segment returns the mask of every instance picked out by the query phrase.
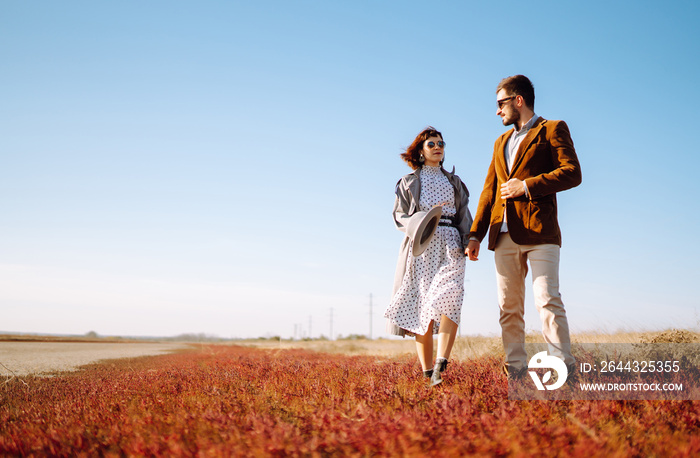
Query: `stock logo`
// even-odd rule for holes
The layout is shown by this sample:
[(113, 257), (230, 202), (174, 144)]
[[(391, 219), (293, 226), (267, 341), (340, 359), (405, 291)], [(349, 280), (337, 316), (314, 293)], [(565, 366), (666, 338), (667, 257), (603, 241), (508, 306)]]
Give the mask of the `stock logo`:
[(568, 374), (568, 370), (565, 363), (558, 357), (548, 355), (546, 350), (533, 355), (528, 364), (529, 369), (554, 369), (557, 373), (558, 378), (556, 382), (551, 384), (544, 385), (552, 379), (552, 371), (550, 370), (545, 373), (541, 381), (536, 371), (528, 371), (538, 390), (552, 390), (557, 389), (564, 385)]

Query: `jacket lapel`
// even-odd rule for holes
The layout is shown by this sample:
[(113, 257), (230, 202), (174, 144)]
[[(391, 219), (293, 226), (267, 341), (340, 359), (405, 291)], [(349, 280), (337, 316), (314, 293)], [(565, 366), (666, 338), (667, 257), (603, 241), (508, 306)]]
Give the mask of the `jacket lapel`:
[(511, 172), (509, 176), (512, 176), (522, 162), (524, 157), (530, 146), (534, 140), (537, 136), (542, 127), (544, 120), (542, 117), (539, 117), (535, 123), (530, 129), (522, 141), (517, 152), (513, 166), (511, 168)]
[(510, 131), (500, 137), (500, 143), (497, 147), (497, 151), (500, 152), (495, 156), (497, 157), (496, 166), (498, 168), (497, 173), (500, 176), (508, 176), (508, 172), (507, 170), (505, 156), (507, 153), (505, 149), (508, 139), (513, 135), (514, 129), (511, 129)]
[(412, 173), (413, 177), (411, 181), (408, 185), (409, 192), (413, 198), (412, 198), (409, 210), (409, 214), (414, 214), (418, 210), (421, 187), (420, 178), (420, 167)]
[(455, 191), (454, 196), (455, 194), (455, 209), (459, 209), (461, 204), (460, 200), (459, 191), (458, 193), (459, 185), (458, 180), (455, 179), (455, 167), (453, 166), (452, 172), (449, 172), (442, 167), (441, 168), (442, 172), (448, 179), (448, 180), (453, 187)]

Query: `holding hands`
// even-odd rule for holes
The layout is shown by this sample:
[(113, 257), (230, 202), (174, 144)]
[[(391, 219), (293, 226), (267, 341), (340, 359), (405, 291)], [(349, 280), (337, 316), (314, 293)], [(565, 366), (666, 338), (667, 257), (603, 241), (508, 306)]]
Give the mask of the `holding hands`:
[(477, 261), (480, 248), (480, 242), (476, 240), (470, 240), (466, 249), (465, 248), (465, 253), (471, 261)]

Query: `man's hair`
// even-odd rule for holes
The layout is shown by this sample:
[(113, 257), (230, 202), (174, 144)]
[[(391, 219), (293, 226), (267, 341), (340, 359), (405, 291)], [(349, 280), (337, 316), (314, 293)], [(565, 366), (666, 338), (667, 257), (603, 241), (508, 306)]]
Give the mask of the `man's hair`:
[(518, 95), (522, 96), (527, 107), (534, 111), (535, 96), (534, 87), (531, 81), (525, 75), (516, 75), (502, 79), (496, 90), (497, 94), (500, 90), (504, 90), (510, 96)]

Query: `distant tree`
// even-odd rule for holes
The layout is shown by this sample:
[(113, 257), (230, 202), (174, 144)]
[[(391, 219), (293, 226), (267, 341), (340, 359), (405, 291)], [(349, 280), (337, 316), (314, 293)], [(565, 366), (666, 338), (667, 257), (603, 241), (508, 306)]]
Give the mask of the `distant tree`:
[(366, 335), (356, 334), (350, 334), (347, 336), (343, 336), (339, 335), (336, 340), (363, 340), (367, 338), (367, 336)]
[(171, 338), (169, 339), (171, 340), (189, 342), (219, 342), (224, 340), (214, 335), (208, 335), (204, 333), (184, 333)]

